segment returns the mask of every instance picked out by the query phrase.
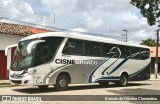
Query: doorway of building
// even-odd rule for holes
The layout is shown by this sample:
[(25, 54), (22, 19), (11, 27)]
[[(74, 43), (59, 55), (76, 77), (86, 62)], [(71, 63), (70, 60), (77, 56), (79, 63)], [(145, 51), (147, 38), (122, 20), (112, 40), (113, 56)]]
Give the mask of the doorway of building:
[(5, 55), (5, 51), (1, 51), (0, 49), (0, 79), (6, 79), (7, 77), (6, 78), (7, 65), (7, 57)]

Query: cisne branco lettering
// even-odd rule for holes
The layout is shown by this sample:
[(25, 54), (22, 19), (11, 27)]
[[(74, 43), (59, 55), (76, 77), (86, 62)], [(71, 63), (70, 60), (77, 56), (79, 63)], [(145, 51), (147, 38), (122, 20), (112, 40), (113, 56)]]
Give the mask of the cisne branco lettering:
[(88, 65), (97, 65), (98, 63), (98, 61), (88, 60), (77, 60), (63, 59), (56, 59), (55, 62), (57, 64), (80, 64), (85, 65), (83, 64)]

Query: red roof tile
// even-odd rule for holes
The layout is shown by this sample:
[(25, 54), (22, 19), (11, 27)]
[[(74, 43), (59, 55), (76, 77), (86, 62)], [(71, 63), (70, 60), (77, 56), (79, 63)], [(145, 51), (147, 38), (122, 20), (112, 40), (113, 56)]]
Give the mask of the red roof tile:
[(38, 33), (50, 32), (52, 30), (49, 30), (38, 28), (31, 27), (22, 25), (8, 23), (0, 22), (0, 33), (8, 34), (15, 35), (26, 36)]

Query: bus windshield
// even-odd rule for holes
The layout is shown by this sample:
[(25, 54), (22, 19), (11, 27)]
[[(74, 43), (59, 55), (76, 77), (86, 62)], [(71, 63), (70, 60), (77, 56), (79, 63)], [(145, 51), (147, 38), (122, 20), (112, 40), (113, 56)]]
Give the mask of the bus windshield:
[(15, 51), (14, 56), (13, 63), (11, 67), (13, 70), (19, 70), (24, 68), (28, 68), (31, 64), (33, 58), (33, 54), (36, 46), (35, 44), (32, 48), (32, 51), (29, 55), (27, 52), (27, 47), (30, 42), (34, 41), (36, 40), (26, 40), (28, 41), (23, 41), (19, 42), (19, 43)]
[(36, 66), (41, 65), (50, 61), (51, 61), (57, 50), (59, 46), (63, 39), (62, 37), (45, 37), (40, 39), (45, 41), (43, 42), (38, 43), (34, 45), (33, 45), (31, 49), (31, 53), (27, 51), (27, 46), (29, 46), (29, 43), (36, 41), (39, 41), (37, 40), (39, 39), (35, 40), (35, 39), (24, 41), (19, 42), (17, 49), (16, 49), (14, 57), (12, 66), (11, 67), (12, 70), (19, 70), (26, 69), (31, 67), (35, 67)]

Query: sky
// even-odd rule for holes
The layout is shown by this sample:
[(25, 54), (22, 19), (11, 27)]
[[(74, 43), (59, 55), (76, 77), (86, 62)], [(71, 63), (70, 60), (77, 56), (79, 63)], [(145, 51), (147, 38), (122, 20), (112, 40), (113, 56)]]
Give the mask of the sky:
[(72, 31), (76, 31), (85, 32), (89, 33), (102, 35), (106, 37), (113, 38), (118, 40), (125, 41), (125, 33), (124, 29), (128, 31), (128, 41), (131, 42), (139, 43), (143, 40), (150, 38), (156, 38), (155, 31), (157, 28), (157, 26), (149, 26), (147, 23), (147, 19), (142, 16), (137, 8), (130, 4), (130, 0), (1, 0), (0, 3), (0, 22), (13, 22), (23, 24), (34, 24), (35, 27), (50, 27), (62, 29), (67, 29)]

